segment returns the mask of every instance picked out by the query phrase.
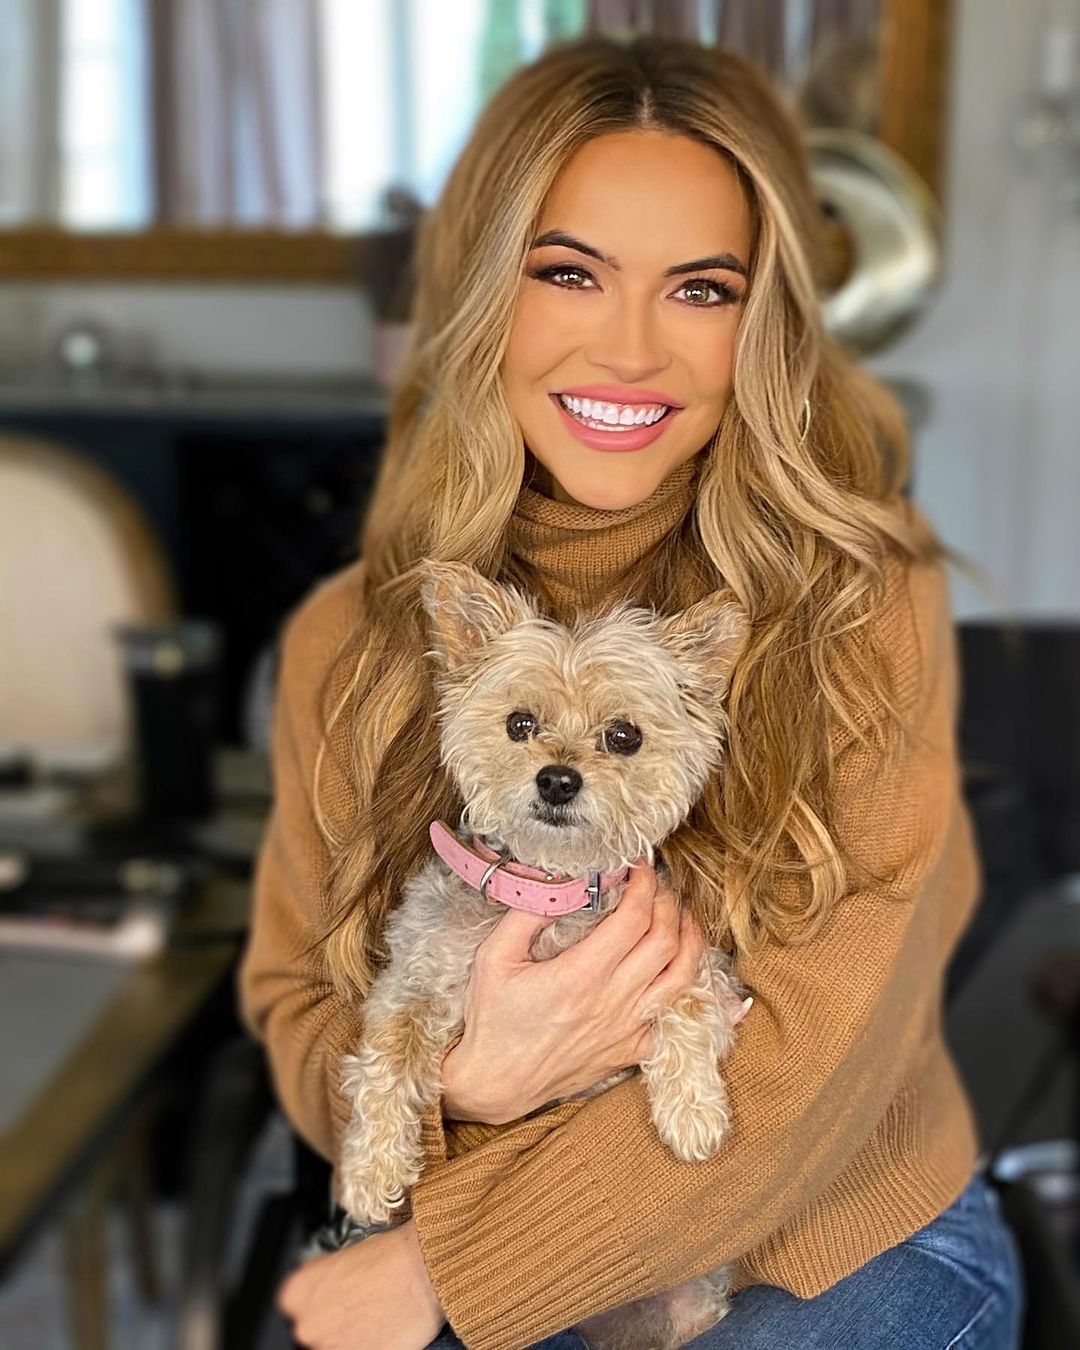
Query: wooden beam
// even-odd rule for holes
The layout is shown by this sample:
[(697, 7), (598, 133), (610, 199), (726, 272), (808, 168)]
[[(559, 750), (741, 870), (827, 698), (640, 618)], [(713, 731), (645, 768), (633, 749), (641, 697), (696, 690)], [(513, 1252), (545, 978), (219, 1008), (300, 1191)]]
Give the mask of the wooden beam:
[(880, 41), (880, 75), (881, 89), (879, 138), (899, 154), (921, 175), (940, 203), (943, 199), (946, 174), (946, 147), (952, 32), (952, 0), (881, 0)]

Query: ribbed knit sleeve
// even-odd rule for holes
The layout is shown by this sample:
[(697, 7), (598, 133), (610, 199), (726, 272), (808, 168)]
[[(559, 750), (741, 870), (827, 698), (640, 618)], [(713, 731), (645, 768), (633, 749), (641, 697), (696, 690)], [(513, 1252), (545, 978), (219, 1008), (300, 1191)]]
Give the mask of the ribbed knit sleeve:
[[(360, 618), (358, 564), (323, 583), (288, 617), (279, 642), (272, 731), (273, 806), (256, 864), (250, 933), (238, 974), (239, 1010), (249, 1033), (264, 1042), (280, 1104), (292, 1125), (313, 1148), (329, 1160), (335, 1156), (335, 1143), (346, 1122), (346, 1103), (337, 1089), (340, 1058), (358, 1044), (361, 1021), (359, 1007), (336, 994), (325, 967), (324, 946), (315, 939), (327, 916), (329, 853), (315, 816), (313, 800), (314, 775), (325, 714), (324, 684), (342, 644), (355, 634)], [(348, 789), (332, 761), (324, 762), (320, 780), (342, 806)]]
[[(974, 1149), (971, 1124), (956, 1128), (957, 1092), (948, 1070), (932, 1070), (943, 1139), (932, 1167), (904, 1170), (931, 1108), (913, 1109), (914, 1083), (927, 1066), (926, 1048), (939, 1029), (943, 965), (972, 909), (979, 879), (969, 822), (962, 799), (955, 732), (958, 696), (955, 636), (943, 566), (894, 562), (878, 625), (895, 670), (901, 706), (915, 721), (917, 736), (888, 773), (876, 755), (850, 740), (839, 756), (833, 828), (860, 860), (889, 881), (845, 895), (815, 939), (798, 945), (769, 945), (737, 966), (756, 999), (724, 1068), (734, 1115), (733, 1129), (716, 1158), (703, 1163), (681, 1163), (664, 1147), (651, 1121), (643, 1080), (637, 1075), (594, 1100), (570, 1103), (524, 1122), (425, 1173), (412, 1195), (415, 1223), (433, 1284), (452, 1326), (469, 1350), (517, 1350), (603, 1309), (658, 1292), (726, 1262), (740, 1262), (737, 1287), (764, 1279), (808, 1297), (820, 1291), (822, 1270), (839, 1279), (837, 1248), (850, 1268), (915, 1231), (955, 1197), (969, 1174)], [(831, 1232), (819, 1202), (841, 1175), (848, 1192), (872, 1197), (855, 1231)]]

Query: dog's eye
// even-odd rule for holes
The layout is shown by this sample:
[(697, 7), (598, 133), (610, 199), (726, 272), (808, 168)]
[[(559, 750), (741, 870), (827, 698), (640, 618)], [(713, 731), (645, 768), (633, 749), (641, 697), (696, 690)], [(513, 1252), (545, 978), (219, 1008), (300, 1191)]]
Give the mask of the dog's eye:
[(538, 726), (537, 720), (532, 713), (522, 710), (517, 710), (510, 713), (506, 721), (506, 728), (509, 738), (514, 741), (524, 741), (537, 730)]
[(643, 739), (642, 731), (635, 725), (629, 722), (621, 721), (613, 723), (605, 729), (603, 736), (604, 747), (612, 753), (628, 755), (635, 753), (641, 746)]

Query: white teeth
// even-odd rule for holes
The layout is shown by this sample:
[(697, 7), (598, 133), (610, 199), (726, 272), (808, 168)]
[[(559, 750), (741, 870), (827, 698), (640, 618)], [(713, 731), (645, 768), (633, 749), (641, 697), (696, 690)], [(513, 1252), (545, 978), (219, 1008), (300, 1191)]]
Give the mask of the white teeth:
[(651, 425), (661, 419), (669, 411), (668, 404), (640, 405), (620, 404), (559, 394), (559, 399), (564, 408), (578, 419), (598, 429), (616, 428), (621, 429), (641, 425)]

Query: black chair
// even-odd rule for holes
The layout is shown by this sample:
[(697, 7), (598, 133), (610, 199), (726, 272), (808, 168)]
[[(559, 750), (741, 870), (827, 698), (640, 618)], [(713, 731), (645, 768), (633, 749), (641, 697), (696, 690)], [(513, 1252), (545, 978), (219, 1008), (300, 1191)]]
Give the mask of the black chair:
[(176, 1321), (176, 1350), (256, 1350), (272, 1312), (272, 1298), (297, 1250), (329, 1216), (331, 1167), (291, 1130), (293, 1180), (287, 1188), (262, 1196), (240, 1273), (231, 1285), (226, 1284), (226, 1248), (234, 1236), (239, 1198), (254, 1147), (277, 1108), (262, 1046), (238, 1037), (218, 1050), (207, 1072), (191, 1148), (187, 1216)]

